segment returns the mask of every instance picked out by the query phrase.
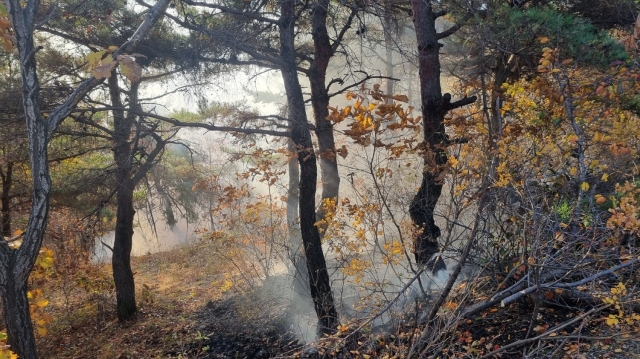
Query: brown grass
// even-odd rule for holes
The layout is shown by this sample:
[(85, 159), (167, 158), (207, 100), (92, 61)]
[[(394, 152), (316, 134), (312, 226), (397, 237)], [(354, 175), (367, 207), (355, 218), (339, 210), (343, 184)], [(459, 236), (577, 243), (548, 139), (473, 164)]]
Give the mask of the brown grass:
[[(196, 313), (209, 301), (223, 297), (225, 273), (233, 273), (232, 269), (227, 263), (223, 263), (214, 255), (210, 243), (200, 242), (166, 252), (151, 254), (132, 259), (132, 266), (135, 274), (139, 311), (135, 318), (125, 323), (120, 323), (116, 320), (114, 295), (111, 290), (89, 293), (61, 279), (56, 280), (48, 294), (52, 304), (46, 309), (55, 317), (48, 335), (39, 339), (38, 346), (42, 358), (139, 358), (196, 357), (198, 348), (192, 344), (197, 342)], [(103, 274), (112, 275), (108, 265), (102, 265), (98, 268)]]

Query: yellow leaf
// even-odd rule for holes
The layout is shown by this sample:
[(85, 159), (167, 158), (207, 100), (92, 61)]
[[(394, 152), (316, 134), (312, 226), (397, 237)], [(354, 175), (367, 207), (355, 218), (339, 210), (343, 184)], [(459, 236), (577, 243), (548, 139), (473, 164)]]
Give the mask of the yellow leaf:
[(86, 57), (89, 67), (93, 68), (97, 67), (107, 52), (107, 50), (102, 50), (100, 51), (88, 54)]
[(618, 324), (619, 322), (615, 315), (610, 314), (606, 320), (606, 322), (609, 326), (613, 326)]
[(40, 327), (37, 328), (37, 333), (41, 336), (46, 336), (48, 332), (46, 328)]
[(568, 136), (567, 137), (567, 141), (572, 142), (577, 142), (579, 138), (578, 137), (576, 134), (572, 134)]
[(610, 176), (606, 173), (604, 173), (601, 178), (602, 181), (607, 182), (609, 177)]
[(548, 37), (542, 36), (543, 37), (538, 37), (538, 39), (537, 39), (541, 44), (545, 44), (545, 43), (549, 42), (549, 38)]
[(120, 48), (117, 46), (109, 46), (108, 48), (109, 52), (113, 53), (114, 52), (118, 50)]
[(39, 308), (43, 308), (49, 305), (49, 301), (45, 299), (41, 300), (39, 300), (36, 304)]
[(55, 261), (53, 257), (42, 257), (38, 259), (37, 263), (41, 268), (46, 269), (51, 268), (54, 264)]
[(554, 73), (560, 73), (561, 71), (560, 69), (556, 68), (553, 69), (549, 72)]
[(545, 59), (544, 58), (541, 62), (540, 66), (545, 67), (549, 66), (552, 63), (549, 60)]
[(129, 81), (134, 82), (138, 81), (142, 76), (142, 69), (140, 65), (136, 62), (135, 62), (134, 58), (128, 55), (121, 55), (117, 57), (121, 65), (121, 72)]
[(18, 355), (9, 350), (0, 349), (0, 359), (18, 359)]
[(590, 187), (589, 183), (587, 182), (582, 182), (581, 187), (582, 190), (584, 191), (588, 191)]
[(569, 172), (571, 176), (576, 176), (578, 172), (577, 168), (576, 167), (572, 167)]
[(109, 78), (113, 69), (114, 69), (117, 63), (110, 54), (104, 59), (102, 59), (99, 65), (95, 67), (92, 72), (95, 78), (100, 79), (105, 78)]

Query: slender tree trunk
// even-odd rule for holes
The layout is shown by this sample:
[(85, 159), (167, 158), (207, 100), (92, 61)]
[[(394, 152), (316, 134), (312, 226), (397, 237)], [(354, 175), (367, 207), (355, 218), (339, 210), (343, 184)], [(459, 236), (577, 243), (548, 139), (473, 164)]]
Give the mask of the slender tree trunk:
[(2, 233), (5, 237), (9, 237), (12, 235), (11, 224), (11, 213), (10, 204), (11, 200), (10, 193), (12, 186), (13, 162), (8, 162), (7, 165), (6, 172), (2, 172), (2, 191), (0, 200), (1, 204), (2, 220)]
[[(132, 152), (130, 140), (134, 117), (130, 115), (125, 116), (124, 110), (112, 110), (114, 121), (113, 149), (116, 168), (117, 211), (115, 235), (112, 257), (112, 265), (116, 295), (118, 320), (123, 321), (128, 319), (136, 312), (135, 289), (133, 274), (130, 263), (130, 255), (132, 246), (134, 209), (133, 208), (133, 192), (135, 185), (130, 179), (132, 170)], [(117, 108), (122, 108), (122, 103), (120, 97), (120, 92), (117, 75), (114, 71), (108, 81), (112, 105)], [(131, 92), (137, 91), (137, 88), (132, 88)]]
[(289, 108), (289, 116), (292, 125), (291, 138), (296, 146), (300, 168), (299, 203), (299, 212), (301, 232), (307, 263), (309, 278), (310, 291), (322, 332), (330, 332), (338, 326), (338, 319), (323, 251), (319, 232), (315, 224), (316, 220), (315, 209), (315, 198), (317, 175), (317, 165), (310, 132), (305, 110), (304, 102), (296, 68), (295, 58), (294, 35), (295, 20), (293, 0), (280, 0), (281, 10), (280, 28), (281, 58), (285, 64), (281, 69), (286, 91)]
[(166, 222), (172, 229), (177, 222), (172, 206), (171, 199), (167, 192), (157, 171), (154, 169), (154, 181), (157, 191), (161, 198), (162, 203), (164, 207), (164, 211)]
[[(387, 79), (386, 80), (386, 92), (389, 96), (394, 94), (394, 81), (391, 79), (394, 75), (393, 52), (393, 45), (392, 30), (398, 27), (394, 25), (394, 21), (391, 14), (385, 14), (384, 20), (385, 24), (384, 32), (385, 54), (385, 67)], [(389, 104), (393, 103), (393, 99), (388, 97), (387, 102)]]
[(53, 129), (55, 126), (42, 116), (40, 109), (39, 86), (36, 63), (36, 50), (33, 40), (33, 31), (35, 18), (38, 8), (37, 3), (30, 1), (23, 6), (19, 1), (5, 0), (5, 4), (12, 23), (21, 66), (22, 84), (22, 98), (29, 142), (29, 156), (32, 186), (32, 202), (29, 218), (22, 243), (18, 249), (13, 249), (5, 242), (0, 240), (0, 296), (2, 297), (3, 309), (8, 338), (12, 350), (22, 359), (37, 359), (33, 329), (29, 313), (29, 305), (27, 297), (27, 283), (29, 274), (35, 263), (41, 246), (48, 218), (51, 188), (47, 150), (49, 125)]
[(442, 94), (440, 79), (440, 72), (439, 51), (441, 46), (435, 24), (436, 17), (433, 10), (431, 0), (411, 0), (414, 24), (418, 46), (418, 53), (420, 88), (425, 148), (421, 185), (410, 206), (410, 213), (413, 223), (423, 231), (416, 237), (414, 244), (415, 258), (418, 264), (425, 265), (434, 271), (444, 268), (444, 263), (438, 258), (432, 258), (439, 250), (438, 239), (441, 235), (440, 228), (436, 225), (434, 215), (436, 205), (441, 195), (446, 167), (448, 138), (445, 132), (444, 117), (449, 110), (466, 105), (475, 101), (475, 97), (467, 98), (452, 103), (450, 94)]
[(490, 143), (493, 148), (499, 139), (499, 134), (501, 126), (500, 121), (501, 117), (499, 105), (499, 101), (502, 96), (503, 92), (501, 88), (502, 84), (508, 80), (509, 76), (508, 59), (509, 55), (504, 53), (499, 53), (496, 66), (493, 69), (493, 87), (491, 93), (491, 104), (487, 105), (491, 108), (491, 112), (489, 122), (489, 127)]
[[(6, 285), (3, 289), (2, 294), (3, 313), (7, 329), (8, 341), (11, 350), (18, 354), (21, 359), (37, 358), (34, 333), (30, 317), (29, 305), (27, 297), (27, 283), (18, 283), (13, 275), (8, 276)], [(9, 267), (13, 267), (12, 262), (8, 263)]]
[[(326, 85), (326, 74), (330, 59), (333, 55), (333, 51), (326, 25), (329, 0), (319, 0), (314, 4), (312, 18), (312, 35), (314, 42), (314, 59), (310, 66), (308, 76), (310, 82), (312, 106), (314, 115), (320, 156), (320, 163), (322, 187), (322, 201), (331, 200), (336, 201), (338, 197), (340, 179), (339, 175), (333, 130), (333, 124), (326, 119), (329, 114), (328, 108), (330, 99)], [(326, 212), (321, 203), (317, 216), (318, 221), (323, 220)], [(322, 235), (326, 229), (326, 224), (319, 227)]]
[(116, 290), (117, 310), (118, 319), (122, 321), (128, 319), (133, 316), (137, 309), (135, 299), (135, 284), (130, 262), (133, 232), (133, 221), (135, 212), (133, 208), (133, 188), (130, 187), (131, 182), (125, 179), (123, 184), (118, 186), (117, 199), (117, 216), (115, 232), (115, 239), (113, 248), (112, 263), (114, 281)]
[(438, 181), (437, 178), (447, 160), (445, 150), (440, 145), (444, 144), (446, 137), (444, 126), (444, 114), (440, 110), (442, 95), (440, 80), (439, 46), (432, 7), (429, 0), (412, 0), (413, 13), (419, 52), (419, 75), (421, 88), (421, 103), (422, 107), (425, 148), (426, 152), (424, 157), (423, 178), (419, 189), (410, 206), (410, 215), (415, 225), (423, 230), (415, 240), (414, 252), (417, 263), (425, 265), (434, 254), (439, 251), (438, 238), (441, 234), (440, 229), (435, 222), (434, 215), (435, 207), (442, 191), (442, 181)]
[[(287, 220), (289, 232), (291, 261), (292, 265), (291, 271), (293, 276), (293, 286), (295, 291), (301, 294), (307, 292), (309, 287), (308, 271), (304, 254), (298, 213), (299, 211), (299, 190), (300, 172), (297, 158), (291, 158), (288, 162), (288, 169), (289, 181), (287, 203)], [(291, 139), (289, 139), (289, 150), (296, 154), (296, 149), (295, 145)]]

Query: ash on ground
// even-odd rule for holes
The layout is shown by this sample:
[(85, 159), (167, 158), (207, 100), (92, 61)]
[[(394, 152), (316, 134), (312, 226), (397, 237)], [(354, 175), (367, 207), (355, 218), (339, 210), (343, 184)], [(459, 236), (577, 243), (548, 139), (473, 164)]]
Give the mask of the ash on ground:
[(249, 293), (238, 294), (224, 299), (208, 303), (198, 316), (198, 326), (202, 336), (208, 337), (196, 344), (201, 348), (199, 358), (216, 358), (214, 359), (231, 358), (270, 358), (297, 351), (302, 347), (302, 343), (298, 340), (298, 336), (291, 332), (287, 319), (288, 302), (278, 303), (266, 300), (260, 294), (260, 290), (256, 290)]

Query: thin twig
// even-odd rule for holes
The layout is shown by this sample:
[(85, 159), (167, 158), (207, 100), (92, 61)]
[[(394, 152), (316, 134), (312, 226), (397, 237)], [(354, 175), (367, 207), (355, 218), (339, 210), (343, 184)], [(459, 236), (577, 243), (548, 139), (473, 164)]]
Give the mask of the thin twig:
[[(602, 310), (608, 307), (608, 305), (603, 305), (598, 307), (594, 308), (587, 312), (571, 320), (553, 328), (533, 338), (525, 339), (511, 343), (493, 351), (479, 358), (479, 359), (483, 359), (491, 357), (501, 352), (521, 346), (539, 340), (546, 338), (550, 335), (590, 315), (594, 313)], [(553, 341), (561, 338), (559, 337), (553, 337)]]
[(405, 285), (398, 293), (388, 304), (387, 306), (380, 311), (374, 316), (370, 318), (353, 331), (350, 334), (343, 338), (343, 341), (345, 341), (361, 330), (363, 328), (384, 313), (388, 311), (391, 307), (401, 296), (411, 285), (424, 271), (424, 269), (420, 269), (414, 276), (410, 281), (405, 284)]

